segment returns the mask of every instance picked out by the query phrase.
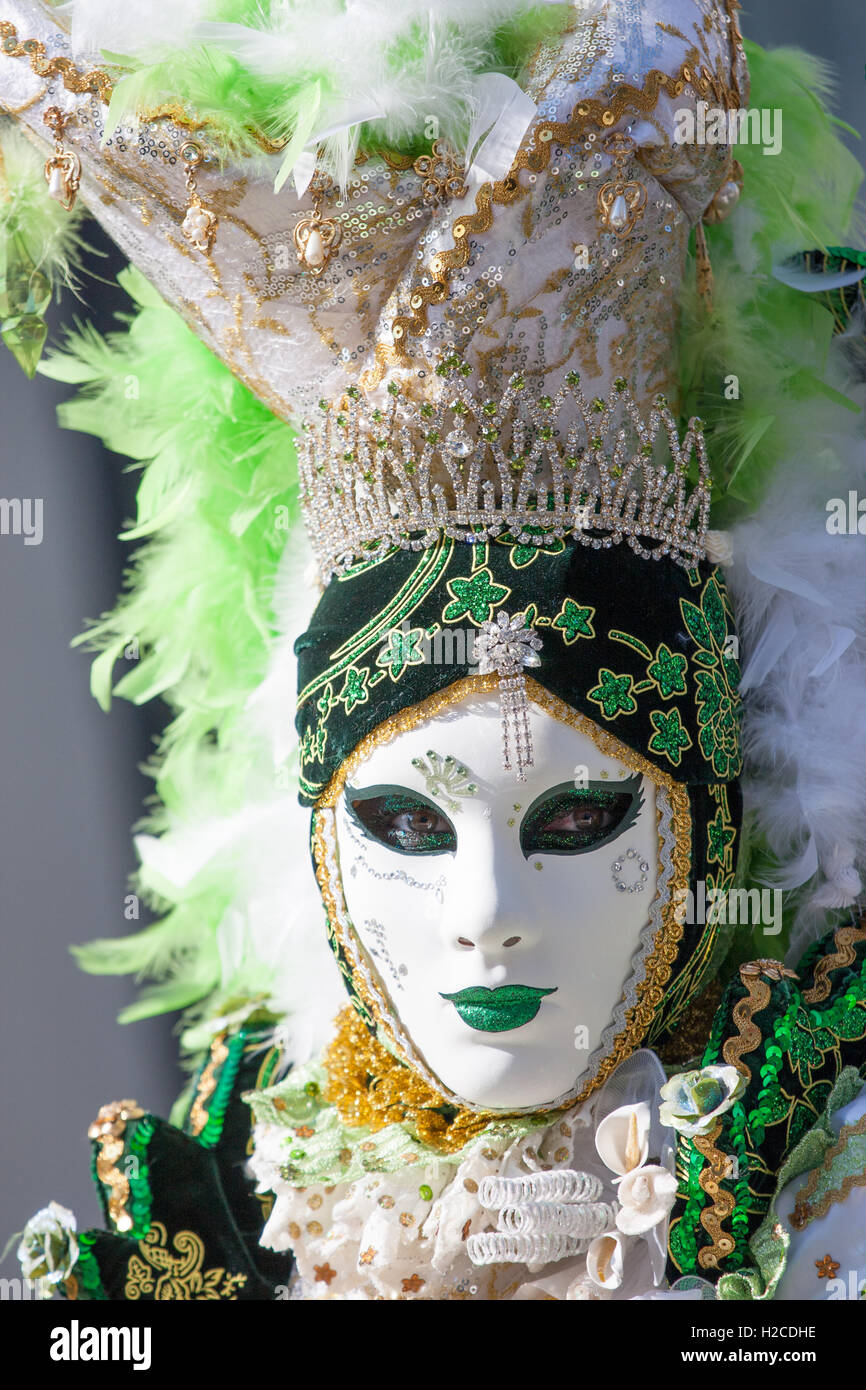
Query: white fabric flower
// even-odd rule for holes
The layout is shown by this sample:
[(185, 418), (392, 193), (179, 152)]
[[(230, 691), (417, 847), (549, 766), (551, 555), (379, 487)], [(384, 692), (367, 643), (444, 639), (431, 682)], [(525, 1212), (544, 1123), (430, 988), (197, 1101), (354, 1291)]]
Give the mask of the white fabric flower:
[(651, 1118), (649, 1106), (644, 1102), (622, 1106), (613, 1111), (602, 1120), (596, 1132), (595, 1141), (597, 1151), (605, 1165), (621, 1178), (647, 1161)]
[(623, 1282), (624, 1268), (625, 1242), (621, 1234), (610, 1232), (595, 1238), (590, 1245), (586, 1257), (587, 1273), (594, 1284), (603, 1289), (612, 1291), (619, 1288)]
[(644, 1164), (628, 1174), (620, 1181), (618, 1191), (620, 1209), (616, 1216), (616, 1227), (626, 1235), (640, 1235), (649, 1231), (667, 1217), (673, 1207), (677, 1190), (677, 1178), (661, 1165)]
[(77, 1222), (73, 1213), (53, 1200), (46, 1208), (41, 1209), (26, 1223), (17, 1252), (24, 1278), (30, 1283), (41, 1282), (56, 1286), (70, 1275), (77, 1259), (79, 1247), (76, 1237)]
[(745, 1090), (746, 1080), (735, 1067), (712, 1065), (697, 1070), (676, 1074), (660, 1088), (660, 1095), (663, 1103), (660, 1108), (659, 1117), (662, 1124), (670, 1127), (689, 1138), (708, 1133), (719, 1116), (727, 1111)]

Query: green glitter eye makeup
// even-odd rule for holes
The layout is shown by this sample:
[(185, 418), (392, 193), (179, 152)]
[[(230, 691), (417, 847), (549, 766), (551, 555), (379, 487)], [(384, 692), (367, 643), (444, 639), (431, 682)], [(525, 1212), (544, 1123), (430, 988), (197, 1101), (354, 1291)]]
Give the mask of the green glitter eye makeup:
[(530, 805), (520, 824), (520, 846), (525, 859), (539, 853), (568, 855), (588, 852), (616, 838), (634, 823), (643, 803), (642, 777), (636, 776), (618, 783), (615, 790), (609, 783), (590, 783), (585, 787), (576, 787), (573, 782), (564, 783), (545, 792)]
[(364, 789), (356, 789), (347, 785), (345, 789), (345, 804), (348, 813), (364, 836), (402, 854), (431, 855), (455, 852), (457, 847), (457, 836), (450, 820), (435, 804), (417, 792), (404, 787), (379, 785)]

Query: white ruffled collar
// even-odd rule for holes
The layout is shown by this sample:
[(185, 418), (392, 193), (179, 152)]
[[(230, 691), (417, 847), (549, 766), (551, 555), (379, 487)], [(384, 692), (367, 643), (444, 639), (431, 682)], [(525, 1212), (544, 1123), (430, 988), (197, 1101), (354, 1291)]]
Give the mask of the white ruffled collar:
[(595, 1098), (561, 1116), (547, 1128), (514, 1138), (484, 1134), (467, 1146), (458, 1161), (431, 1152), (427, 1161), (411, 1151), (396, 1172), (373, 1171), (355, 1181), (298, 1188), (282, 1174), (297, 1134), (271, 1122), (256, 1125), (251, 1166), (260, 1191), (274, 1192), (275, 1202), (261, 1238), (263, 1246), (295, 1253), (296, 1271), (292, 1297), (359, 1299), (561, 1298), (578, 1299), (654, 1297), (663, 1285), (669, 1215), (675, 1197), (674, 1132), (659, 1120), (659, 1091), (666, 1072), (654, 1052), (641, 1049), (618, 1067)]

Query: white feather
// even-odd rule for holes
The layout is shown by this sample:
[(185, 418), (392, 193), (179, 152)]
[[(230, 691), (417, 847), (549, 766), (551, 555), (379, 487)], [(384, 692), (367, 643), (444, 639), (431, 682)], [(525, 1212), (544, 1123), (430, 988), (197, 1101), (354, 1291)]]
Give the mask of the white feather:
[(193, 26), (212, 6), (212, 0), (173, 0), (169, 6), (162, 0), (137, 0), (136, 5), (119, 5), (116, 0), (73, 0), (59, 9), (60, 16), (70, 23), (70, 34), (73, 52), (98, 56), (103, 50), (114, 54), (152, 60), (163, 50), (186, 44)]
[(733, 563), (727, 575), (736, 608), (743, 653), (745, 801), (778, 864), (775, 886), (800, 890), (792, 944), (792, 956), (812, 933), (826, 928), (826, 909), (850, 907), (859, 896), (866, 862), (866, 546), (862, 535), (834, 534), (829, 528), (831, 498), (847, 499), (849, 490), (866, 499), (866, 447), (859, 418), (851, 415), (848, 434), (840, 410), (828, 404), (825, 415), (815, 407), (798, 455), (787, 460), (773, 489), (753, 518), (732, 529)]
[[(324, 143), (320, 164), (344, 187), (355, 159), (360, 124), (381, 121), (383, 140), (394, 145), (428, 131), (435, 117), (437, 136), (457, 146), (485, 100), (478, 79), (490, 74), (494, 34), (503, 24), (531, 8), (533, 0), (401, 0), (399, 7), (389, 0), (262, 0), (256, 23), (227, 22), (218, 0), (178, 0), (169, 7), (160, 0), (140, 0), (134, 8), (119, 9), (113, 0), (71, 0), (62, 10), (71, 23), (73, 47), (81, 53), (115, 52), (146, 64), (200, 43), (232, 55), (253, 78), (286, 85), (287, 97), (321, 79), (321, 102), (308, 143), (311, 147)], [(517, 120), (513, 81), (505, 76), (501, 109), (490, 113), (488, 127), (504, 117), (495, 177), (509, 168), (535, 107), (525, 98), (526, 121)], [(599, 0), (583, 0), (573, 7), (588, 15), (597, 10)], [(286, 139), (289, 128), (270, 131), (271, 136)], [(563, 0), (534, 0), (535, 4), (561, 4)]]

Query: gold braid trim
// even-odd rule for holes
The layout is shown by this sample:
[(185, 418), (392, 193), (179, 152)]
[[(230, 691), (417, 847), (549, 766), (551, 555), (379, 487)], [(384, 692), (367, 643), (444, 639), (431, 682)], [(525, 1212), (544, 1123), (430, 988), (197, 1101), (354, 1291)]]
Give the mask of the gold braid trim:
[(45, 45), (40, 41), (33, 39), (19, 41), (16, 27), (8, 21), (0, 21), (0, 51), (10, 58), (27, 57), (34, 72), (40, 77), (61, 76), (66, 89), (77, 94), (93, 91), (106, 105), (110, 100), (114, 88), (111, 79), (105, 71), (96, 68), (83, 74), (69, 58), (61, 56), (50, 59), (46, 57)]
[(208, 1113), (205, 1105), (216, 1088), (218, 1070), (229, 1055), (229, 1050), (224, 1043), (226, 1032), (221, 1032), (212, 1041), (209, 1061), (202, 1071), (198, 1083), (195, 1099), (190, 1110), (189, 1121), (191, 1133), (196, 1137), (203, 1131), (208, 1119)]
[(99, 1145), (96, 1161), (96, 1170), (99, 1181), (109, 1189), (108, 1206), (109, 1217), (119, 1232), (127, 1232), (132, 1229), (133, 1219), (125, 1207), (130, 1195), (128, 1177), (116, 1166), (124, 1151), (124, 1135), (128, 1120), (141, 1118), (145, 1114), (135, 1100), (128, 1099), (103, 1105), (100, 1109), (96, 1119), (88, 1128), (88, 1137)]
[[(740, 104), (736, 92), (724, 84), (704, 65), (699, 70), (686, 61), (673, 77), (657, 69), (648, 72), (641, 89), (627, 83), (618, 86), (609, 102), (593, 98), (581, 98), (567, 122), (545, 122), (534, 132), (532, 147), (520, 150), (509, 173), (502, 180), (482, 185), (475, 194), (476, 213), (461, 216), (451, 229), (455, 247), (438, 253), (431, 258), (429, 271), (435, 277), (431, 285), (417, 285), (410, 296), (410, 306), (415, 314), (398, 316), (393, 322), (392, 333), (404, 365), (408, 360), (405, 344), (407, 336), (420, 336), (427, 329), (427, 306), (440, 303), (447, 297), (450, 274), (468, 264), (472, 236), (487, 231), (492, 224), (494, 204), (507, 205), (528, 197), (532, 186), (519, 183), (518, 174), (523, 168), (537, 174), (547, 169), (555, 146), (569, 145), (581, 136), (588, 124), (609, 130), (627, 111), (638, 110), (648, 113), (654, 109), (662, 92), (673, 98), (679, 96), (687, 84), (693, 84), (703, 97), (708, 91), (729, 110)], [(375, 367), (362, 378), (361, 385), (369, 391), (382, 377)]]
[(851, 966), (856, 961), (855, 943), (866, 940), (866, 926), (857, 927), (849, 925), (837, 929), (834, 934), (835, 951), (821, 958), (815, 966), (812, 987), (803, 993), (804, 1003), (811, 1004), (822, 1002), (829, 995), (831, 988), (830, 974), (837, 969)]
[(722, 1122), (718, 1118), (712, 1129), (705, 1136), (694, 1136), (691, 1141), (708, 1162), (700, 1174), (700, 1186), (711, 1199), (714, 1205), (701, 1211), (701, 1223), (711, 1238), (712, 1245), (702, 1248), (698, 1254), (698, 1261), (703, 1268), (716, 1267), (721, 1259), (733, 1252), (735, 1245), (734, 1237), (722, 1229), (722, 1224), (733, 1212), (735, 1205), (735, 1195), (720, 1187), (720, 1180), (729, 1173), (730, 1158), (716, 1147), (716, 1141), (721, 1132)]
[(836, 1143), (826, 1151), (821, 1165), (811, 1171), (807, 1182), (797, 1195), (791, 1223), (799, 1230), (810, 1221), (823, 1217), (832, 1205), (843, 1203), (855, 1186), (866, 1186), (866, 1170), (847, 1175), (839, 1187), (830, 1189), (822, 1196), (817, 1204), (813, 1205), (809, 1200), (816, 1190), (821, 1175), (828, 1170), (833, 1160), (843, 1152), (849, 1139), (854, 1135), (866, 1134), (866, 1113), (855, 1124), (843, 1125)]
[(735, 1066), (748, 1083), (751, 1078), (751, 1070), (742, 1059), (743, 1053), (753, 1053), (762, 1041), (761, 1031), (753, 1021), (753, 1015), (766, 1007), (771, 997), (770, 987), (761, 977), (763, 969), (768, 963), (761, 961), (744, 963), (739, 969), (741, 981), (748, 991), (748, 995), (738, 1001), (733, 1010), (732, 1016), (738, 1030), (738, 1036), (727, 1040), (723, 1046), (723, 1056), (726, 1063)]
[(441, 1152), (455, 1152), (480, 1133), (497, 1117), (454, 1107), (411, 1069), (390, 1054), (373, 1036), (355, 1010), (349, 1005), (338, 1014), (336, 1036), (324, 1053), (324, 1065), (329, 1077), (324, 1098), (334, 1104), (343, 1123), (351, 1127), (366, 1126), (374, 1133), (396, 1122), (409, 1124), (421, 1142)]

